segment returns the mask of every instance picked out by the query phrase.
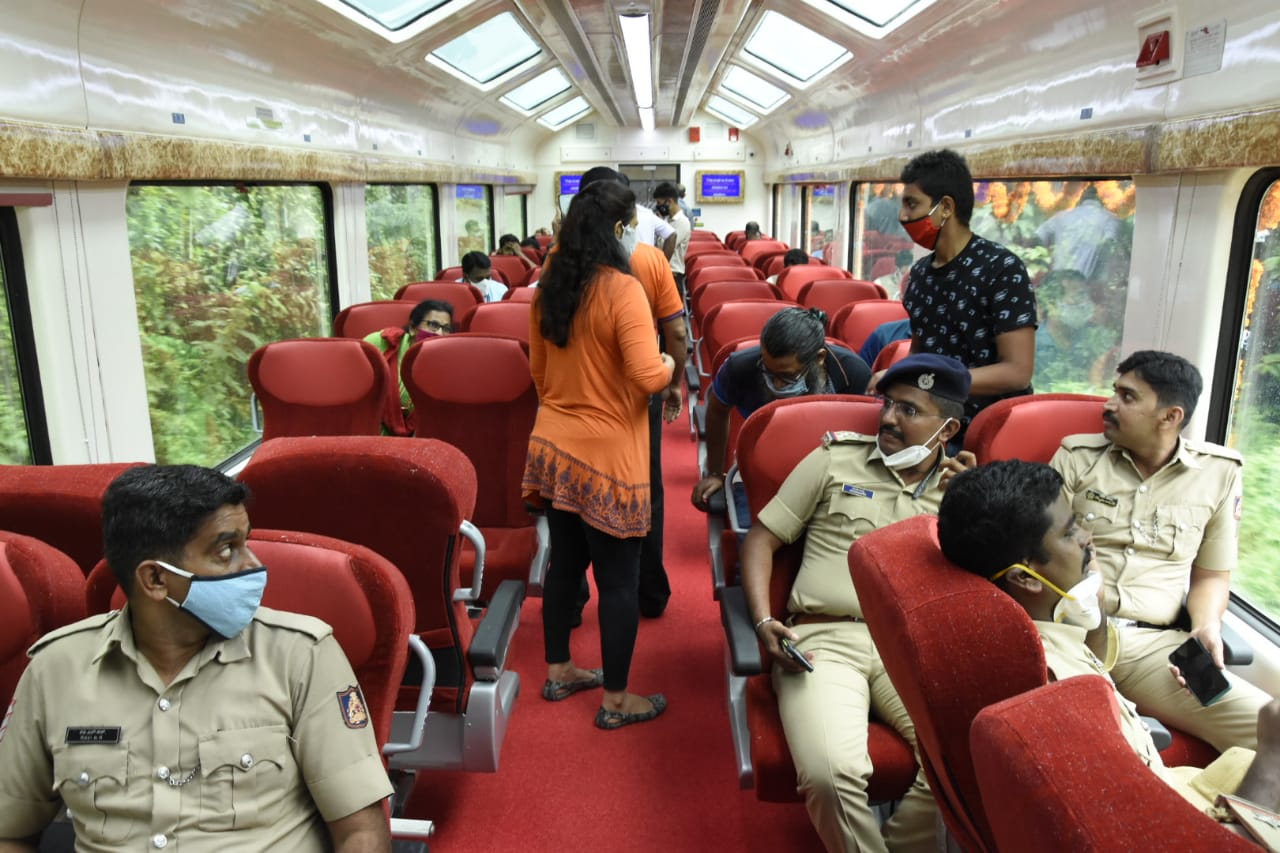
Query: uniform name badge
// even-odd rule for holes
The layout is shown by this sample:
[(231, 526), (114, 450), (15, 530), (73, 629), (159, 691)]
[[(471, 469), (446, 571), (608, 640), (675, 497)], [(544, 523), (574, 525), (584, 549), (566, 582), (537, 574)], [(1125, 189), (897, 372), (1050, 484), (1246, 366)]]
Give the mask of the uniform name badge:
[(845, 484), (841, 487), (844, 494), (867, 498), (870, 499), (874, 497), (874, 491), (863, 487), (849, 484)]
[(1086, 491), (1085, 496), (1086, 500), (1097, 502), (1109, 507), (1116, 507), (1118, 504), (1118, 498), (1104, 493), (1096, 489), (1091, 488)]
[(344, 724), (349, 728), (366, 728), (369, 720), (366, 704), (360, 688), (356, 685), (351, 685), (347, 689), (336, 694)]
[(64, 742), (69, 745), (98, 744), (120, 744), (122, 728), (105, 726), (81, 726), (79, 727), (67, 727)]

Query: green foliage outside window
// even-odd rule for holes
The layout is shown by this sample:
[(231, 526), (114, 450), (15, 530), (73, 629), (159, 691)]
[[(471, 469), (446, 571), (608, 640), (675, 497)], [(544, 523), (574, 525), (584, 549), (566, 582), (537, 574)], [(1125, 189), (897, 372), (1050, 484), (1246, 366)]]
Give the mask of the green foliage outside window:
[(212, 464), (228, 457), (257, 438), (251, 424), (247, 359), (257, 348), (273, 340), (328, 335), (331, 318), (324, 205), (320, 188), (312, 186), (191, 186), (135, 184), (129, 188), (126, 207), (137, 311), (157, 462)]
[(371, 291), (373, 300), (392, 300), (399, 289), (409, 283), (433, 279), (439, 267), (436, 240), (436, 189), (429, 185), (368, 185), (365, 194)]
[(29, 464), (33, 461), (25, 416), (18, 364), (2, 264), (0, 264), (0, 464)]

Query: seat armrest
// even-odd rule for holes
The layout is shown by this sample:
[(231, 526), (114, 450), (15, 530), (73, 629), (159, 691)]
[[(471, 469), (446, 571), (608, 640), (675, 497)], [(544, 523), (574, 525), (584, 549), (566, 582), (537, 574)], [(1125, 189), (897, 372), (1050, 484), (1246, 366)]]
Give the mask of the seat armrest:
[(480, 601), (483, 582), (483, 576), (486, 553), (486, 545), (482, 532), (470, 521), (465, 519), (460, 523), (459, 534), (470, 542), (475, 552), (472, 587), (454, 590), (453, 601), (458, 602), (465, 602), (474, 604)]
[(1224, 663), (1228, 666), (1236, 665), (1241, 666), (1251, 664), (1255, 656), (1252, 648), (1246, 640), (1226, 622), (1222, 620), (1220, 633), (1223, 645)]
[(406, 742), (388, 742), (384, 744), (382, 751), (385, 756), (414, 751), (421, 746), (425, 731), (425, 724), (436, 676), (435, 661), (424, 641), (417, 635), (410, 633), (408, 637), (408, 644), (412, 653), (419, 661), (422, 668), (422, 677), (410, 732), (410, 739)]
[(697, 436), (700, 439), (705, 439), (706, 435), (706, 414), (707, 404), (700, 403), (695, 406), (694, 413)]
[(425, 840), (434, 834), (434, 826), (431, 820), (417, 820), (397, 817), (390, 820), (390, 833), (393, 839), (402, 840)]
[(729, 487), (727, 482), (725, 487), (712, 494), (708, 499), (706, 513), (713, 516), (724, 517), (728, 511), (728, 507), (726, 494)]
[(1163, 750), (1169, 747), (1172, 742), (1172, 735), (1166, 726), (1156, 718), (1143, 715), (1142, 719), (1149, 731), (1153, 742), (1157, 750)]
[(756, 675), (765, 671), (761, 648), (751, 620), (744, 590), (739, 584), (723, 588), (720, 598), (721, 621), (725, 631), (733, 673), (742, 676)]
[(519, 617), (525, 594), (525, 585), (518, 580), (511, 579), (501, 582), (490, 601), (484, 617), (477, 627), (467, 654), (469, 664), (476, 678), (485, 681), (495, 681), (505, 668), (505, 660), (509, 650), (512, 636), (519, 623)]
[(693, 359), (688, 359), (685, 365), (685, 379), (690, 391), (695, 394), (699, 392), (701, 385), (700, 379), (696, 365)]

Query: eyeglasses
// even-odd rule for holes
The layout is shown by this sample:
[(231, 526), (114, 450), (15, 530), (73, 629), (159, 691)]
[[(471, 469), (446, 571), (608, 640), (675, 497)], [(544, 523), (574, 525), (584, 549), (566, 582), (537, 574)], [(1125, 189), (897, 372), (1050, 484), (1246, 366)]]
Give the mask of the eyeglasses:
[(907, 420), (914, 420), (920, 417), (940, 418), (945, 416), (938, 414), (923, 412), (912, 403), (893, 400), (886, 396), (881, 396), (881, 414), (889, 414), (896, 408), (900, 417)]
[(448, 323), (442, 323), (435, 321), (427, 321), (424, 326), (430, 331), (438, 333), (451, 333), (453, 329), (452, 325)]

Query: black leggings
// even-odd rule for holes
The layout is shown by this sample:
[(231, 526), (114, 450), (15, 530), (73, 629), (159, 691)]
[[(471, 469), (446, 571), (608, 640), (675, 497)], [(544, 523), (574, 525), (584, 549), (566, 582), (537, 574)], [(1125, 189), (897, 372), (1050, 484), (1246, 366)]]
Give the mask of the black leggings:
[(543, 627), (546, 663), (564, 663), (570, 660), (569, 641), (572, 615), (577, 611), (576, 599), (588, 565), (592, 564), (599, 595), (598, 607), (605, 691), (622, 691), (626, 689), (638, 624), (638, 585), (641, 538), (616, 538), (591, 527), (575, 513), (547, 508), (551, 547), (550, 563), (543, 585)]

